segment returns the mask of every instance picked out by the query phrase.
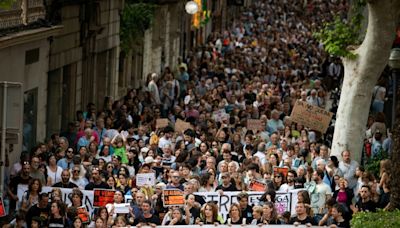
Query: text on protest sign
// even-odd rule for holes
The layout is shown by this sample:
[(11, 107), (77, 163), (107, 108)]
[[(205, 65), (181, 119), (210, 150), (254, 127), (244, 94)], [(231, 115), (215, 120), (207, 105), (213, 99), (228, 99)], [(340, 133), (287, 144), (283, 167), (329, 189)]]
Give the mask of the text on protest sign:
[(89, 215), (87, 210), (85, 206), (81, 206), (83, 207), (78, 207), (77, 209), (77, 213), (79, 217), (80, 219), (81, 217), (82, 223), (86, 223), (85, 224), (90, 222)]
[[(238, 203), (237, 195), (241, 192), (225, 192), (221, 195), (217, 192), (196, 192), (193, 194), (197, 195), (202, 196), (206, 202), (217, 202), (219, 214), (221, 214), (225, 221), (228, 217), (229, 209), (232, 203)], [(275, 202), (275, 206), (278, 212), (281, 214), (286, 211), (289, 211), (293, 216), (295, 213), (295, 206), (297, 203), (297, 192), (304, 189), (297, 189), (287, 192), (276, 192)], [(260, 199), (264, 192), (255, 192), (249, 191), (248, 194), (249, 205), (258, 205)]]
[(114, 196), (115, 192), (114, 190), (102, 189), (94, 189), (94, 193), (93, 206), (96, 207), (100, 207), (105, 206), (110, 203), (113, 203), (114, 201)]
[(140, 187), (143, 186), (147, 185), (150, 186), (154, 186), (155, 184), (155, 173), (141, 173), (136, 175), (136, 185)]
[(288, 167), (282, 167), (274, 166), (273, 169), (273, 174), (274, 176), (278, 174), (278, 173), (282, 173), (284, 177), (282, 178), (286, 179), (289, 169)]
[(333, 115), (333, 113), (321, 108), (317, 106), (311, 105), (306, 102), (298, 100), (295, 105), (292, 111), (290, 118), (290, 120), (294, 122), (299, 123), (314, 130), (316, 130), (322, 133), (325, 133), (328, 127), (330, 122)]
[(163, 202), (165, 207), (172, 206), (179, 206), (184, 205), (185, 202), (184, 197), (184, 192), (178, 189), (165, 189), (167, 190), (163, 190)]

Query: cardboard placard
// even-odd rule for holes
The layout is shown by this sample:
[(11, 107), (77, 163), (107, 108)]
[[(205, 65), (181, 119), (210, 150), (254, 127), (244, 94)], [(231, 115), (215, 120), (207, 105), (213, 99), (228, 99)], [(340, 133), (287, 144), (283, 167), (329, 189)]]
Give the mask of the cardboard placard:
[(173, 206), (180, 206), (184, 205), (185, 202), (184, 197), (184, 192), (178, 189), (165, 189), (167, 190), (163, 190), (163, 199), (164, 207)]
[(255, 180), (256, 181), (252, 181), (249, 186), (249, 188), (251, 191), (255, 191), (264, 192), (266, 188), (266, 184), (262, 182)]
[(274, 166), (273, 169), (273, 173), (274, 175), (278, 173), (282, 173), (284, 176), (284, 178), (286, 178), (288, 173), (289, 169), (288, 167), (282, 167)]
[(109, 203), (113, 203), (114, 201), (114, 195), (115, 191), (114, 190), (102, 189), (94, 189), (94, 197), (93, 206), (96, 207), (100, 207), (105, 206)]
[(167, 127), (169, 123), (169, 120), (166, 118), (159, 118), (161, 119), (156, 119), (156, 128), (160, 129), (161, 128)]
[(297, 100), (290, 117), (290, 120), (294, 122), (299, 123), (314, 130), (318, 131), (322, 133), (325, 133), (330, 123), (333, 113), (319, 107), (311, 105), (303, 101)]
[(136, 175), (136, 185), (140, 187), (143, 186), (147, 185), (150, 186), (154, 186), (155, 184), (155, 173), (141, 173)]
[(87, 211), (85, 206), (81, 206), (83, 207), (78, 207), (77, 210), (77, 214), (81, 219), (83, 224), (84, 222), (85, 224), (90, 222), (89, 218), (89, 214), (88, 211)]
[(1, 196), (0, 198), (0, 217), (2, 217), (6, 216), (6, 213), (3, 202), (3, 198)]
[[(250, 130), (259, 131), (263, 131), (265, 130), (265, 126), (262, 122), (261, 120), (257, 119), (248, 119), (247, 122), (247, 129)], [(255, 133), (254, 131), (253, 133)]]
[(180, 133), (188, 129), (192, 129), (191, 125), (190, 124), (190, 123), (183, 121), (179, 119), (178, 118), (175, 124), (175, 131)]

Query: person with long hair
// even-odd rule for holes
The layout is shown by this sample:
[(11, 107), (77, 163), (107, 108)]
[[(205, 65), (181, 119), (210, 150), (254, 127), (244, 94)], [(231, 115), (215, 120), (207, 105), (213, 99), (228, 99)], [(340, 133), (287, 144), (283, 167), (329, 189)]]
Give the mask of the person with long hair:
[(189, 225), (186, 223), (186, 219), (185, 221), (182, 210), (179, 208), (174, 207), (176, 208), (171, 208), (171, 209), (167, 215), (168, 215), (169, 218), (170, 216), (170, 220), (165, 222), (165, 225), (168, 226), (186, 225)]
[(229, 209), (228, 216), (229, 216), (225, 224), (231, 225), (234, 224), (246, 224), (246, 219), (244, 218), (243, 220), (242, 217), (241, 210), (239, 204), (236, 203), (232, 203)]
[(391, 170), (391, 166), (392, 164), (390, 160), (386, 159), (380, 161), (380, 172), (379, 176), (380, 178), (379, 187), (381, 191), (380, 200), (379, 198), (378, 206), (381, 208), (385, 208), (388, 204), (390, 200), (390, 190)]
[(33, 180), (32, 178), (28, 186), (28, 190), (23, 194), (22, 199), (21, 206), (21, 210), (26, 211), (28, 211), (30, 207), (37, 203), (38, 203), (39, 195), (42, 189), (42, 185), (39, 179), (35, 178)]
[(218, 219), (218, 210), (217, 205), (211, 202), (206, 202), (208, 203), (204, 204), (203, 209), (202, 207), (200, 218), (196, 219), (196, 224), (202, 225), (203, 224), (221, 224), (221, 223)]
[(281, 224), (281, 222), (278, 218), (278, 214), (274, 204), (273, 202), (265, 202), (265, 203), (263, 206), (263, 214), (262, 219), (264, 224)]
[(65, 227), (66, 225), (65, 208), (62, 202), (60, 201), (53, 201), (51, 204), (50, 216), (48, 222), (48, 227)]
[(72, 227), (75, 228), (86, 228), (86, 227), (85, 223), (84, 225), (82, 219), (78, 216), (76, 216), (73, 220), (73, 222)]
[(200, 183), (201, 187), (200, 186), (199, 192), (211, 192), (215, 191), (216, 187), (215, 184), (215, 177), (212, 173), (208, 172), (202, 175), (201, 175), (200, 179)]
[(47, 182), (47, 186), (51, 186), (56, 183), (61, 181), (61, 175), (63, 170), (61, 167), (57, 166), (57, 162), (56, 157), (54, 154), (50, 154), (47, 159), (47, 171), (48, 177)]
[(72, 190), (71, 197), (71, 204), (67, 206), (69, 207), (73, 207), (77, 208), (82, 206), (83, 193), (77, 188), (75, 188)]

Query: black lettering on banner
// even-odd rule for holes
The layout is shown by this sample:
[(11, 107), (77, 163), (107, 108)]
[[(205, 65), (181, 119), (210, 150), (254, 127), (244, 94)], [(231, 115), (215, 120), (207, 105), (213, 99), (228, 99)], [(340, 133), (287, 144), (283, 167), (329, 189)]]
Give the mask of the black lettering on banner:
[(86, 207), (87, 211), (91, 211), (93, 210), (93, 206), (92, 202), (91, 202), (89, 197), (87, 196), (85, 196), (84, 203), (84, 204)]
[(229, 210), (228, 206), (230, 206), (231, 202), (229, 199), (230, 198), (226, 195), (220, 195), (219, 206), (220, 204), (220, 210), (218, 211), (222, 211), (222, 207), (225, 207), (225, 211), (228, 211)]

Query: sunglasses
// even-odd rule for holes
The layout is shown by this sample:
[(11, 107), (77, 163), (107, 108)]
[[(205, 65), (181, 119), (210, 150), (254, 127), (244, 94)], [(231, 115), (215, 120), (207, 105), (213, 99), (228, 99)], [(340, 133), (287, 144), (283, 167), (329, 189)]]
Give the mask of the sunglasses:
[(73, 170), (73, 173), (80, 173), (80, 170)]

